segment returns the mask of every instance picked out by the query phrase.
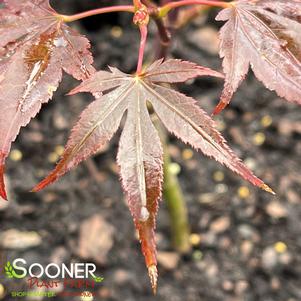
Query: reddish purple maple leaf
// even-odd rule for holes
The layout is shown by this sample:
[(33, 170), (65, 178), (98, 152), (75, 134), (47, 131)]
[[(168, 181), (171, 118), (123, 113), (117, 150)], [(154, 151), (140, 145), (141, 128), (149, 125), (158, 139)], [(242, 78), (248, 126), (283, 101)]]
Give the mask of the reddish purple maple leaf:
[(61, 81), (63, 70), (79, 80), (87, 79), (94, 71), (92, 65), (93, 59), (89, 50), (90, 45), (88, 40), (64, 24), (62, 19), (49, 5), (49, 0), (4, 0), (5, 7), (0, 10), (0, 105), (1, 109), (0, 128), (0, 197), (6, 198), (3, 175), (5, 160), (9, 153), (12, 144), (22, 127), (26, 126), (29, 122), (39, 111), (43, 103), (48, 102)]
[(233, 2), (233, 7), (225, 9), (219, 13), (216, 19), (227, 22), (222, 28), (220, 32), (221, 42), (220, 51), (220, 55), (223, 59), (223, 67), (226, 75), (225, 80), (225, 84), (220, 101), (213, 114), (219, 113), (230, 101), (233, 95), (248, 72), (250, 64), (256, 77), (268, 88), (275, 91), (279, 96), (283, 97), (289, 101), (301, 104), (301, 39), (300, 35), (301, 29), (301, 2), (297, 0), (242, 0)]
[(86, 92), (91, 92), (96, 96), (96, 100), (88, 106), (73, 129), (61, 160), (47, 178), (37, 185), (33, 190), (37, 192), (56, 180), (82, 161), (102, 149), (117, 130), (123, 115), (127, 113), (126, 121), (120, 141), (118, 156), (122, 185), (126, 194), (130, 210), (141, 241), (142, 249), (153, 287), (155, 290), (157, 279), (157, 269), (156, 250), (154, 234), (156, 213), (158, 209), (158, 202), (161, 197), (161, 186), (163, 174), (162, 161), (162, 148), (158, 134), (151, 121), (147, 107), (147, 101), (151, 103), (156, 113), (169, 131), (193, 147), (223, 164), (253, 184), (271, 192), (273, 191), (253, 174), (230, 149), (218, 131), (214, 128), (214, 121), (197, 105), (195, 100), (160, 84), (180, 82), (203, 75), (223, 77), (218, 73), (207, 68), (200, 67), (192, 63), (176, 60), (169, 60), (165, 62), (159, 60), (154, 63), (141, 75), (127, 75), (112, 67), (110, 72), (104, 71), (98, 71), (71, 93)]

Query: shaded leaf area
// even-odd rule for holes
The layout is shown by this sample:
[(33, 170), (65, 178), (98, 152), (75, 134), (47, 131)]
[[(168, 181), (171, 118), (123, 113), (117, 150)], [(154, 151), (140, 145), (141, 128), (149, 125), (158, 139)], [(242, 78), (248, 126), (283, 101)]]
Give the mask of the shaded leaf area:
[[(150, 102), (158, 116), (169, 131), (193, 147), (223, 164), (253, 184), (271, 192), (273, 191), (253, 174), (230, 149), (221, 135), (215, 128), (214, 121), (197, 105), (196, 100), (159, 84), (166, 83), (181, 82), (201, 75), (218, 76), (223, 77), (220, 74), (207, 68), (200, 67), (192, 63), (178, 60), (169, 60), (164, 62), (160, 60), (154, 63), (141, 75), (127, 75), (112, 67), (110, 72), (104, 71), (97, 72), (70, 93), (91, 92), (96, 96), (96, 100), (88, 106), (73, 129), (61, 160), (51, 174), (35, 187), (33, 191), (39, 191), (56, 180), (82, 161), (104, 148), (106, 144), (117, 130), (123, 115), (127, 112), (126, 122), (121, 137), (118, 154), (118, 161), (123, 186), (134, 221), (135, 225), (138, 230), (144, 256), (154, 290), (156, 289), (157, 277), (157, 268), (156, 251), (154, 235), (155, 219), (158, 208), (158, 202), (161, 197), (161, 186), (163, 174), (162, 167), (162, 150), (160, 140), (148, 113), (147, 102)], [(177, 70), (181, 70), (181, 76)]]
[(6, 198), (3, 176), (5, 160), (11, 148), (11, 144), (16, 138), (21, 128), (27, 125), (31, 119), (39, 112), (42, 104), (48, 102), (61, 81), (63, 70), (79, 80), (87, 79), (94, 71), (92, 65), (93, 59), (89, 50), (90, 44), (88, 40), (64, 24), (61, 18), (49, 5), (49, 0), (20, 1), (12, 0), (4, 1), (5, 7), (0, 10), (0, 105), (1, 109), (0, 128), (0, 196)]
[(219, 103), (214, 112), (216, 114), (220, 112), (230, 101), (233, 95), (248, 72), (250, 65), (257, 78), (269, 89), (275, 91), (280, 96), (291, 102), (301, 104), (301, 2), (298, 0), (285, 1), (283, 0), (274, 1), (266, 0), (242, 0), (235, 2), (232, 8), (228, 8), (220, 12), (216, 19), (222, 21), (227, 21), (220, 31), (221, 42), (220, 49), (220, 55), (223, 59), (223, 66), (226, 76), (224, 89)]

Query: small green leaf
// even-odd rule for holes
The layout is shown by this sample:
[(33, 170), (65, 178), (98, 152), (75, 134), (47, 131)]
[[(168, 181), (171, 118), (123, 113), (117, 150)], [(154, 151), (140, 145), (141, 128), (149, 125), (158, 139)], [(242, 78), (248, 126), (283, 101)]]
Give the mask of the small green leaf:
[(14, 270), (10, 262), (11, 261), (8, 261), (5, 266), (4, 268), (5, 268), (6, 277), (9, 278), (14, 278), (13, 271), (14, 273)]

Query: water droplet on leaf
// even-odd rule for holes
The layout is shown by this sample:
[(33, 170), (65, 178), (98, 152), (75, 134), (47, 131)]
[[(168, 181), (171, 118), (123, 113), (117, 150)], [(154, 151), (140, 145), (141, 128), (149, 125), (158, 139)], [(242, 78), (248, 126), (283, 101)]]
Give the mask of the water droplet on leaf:
[(149, 211), (148, 210), (144, 205), (143, 207), (141, 207), (140, 217), (140, 221), (144, 222), (147, 221), (150, 215)]

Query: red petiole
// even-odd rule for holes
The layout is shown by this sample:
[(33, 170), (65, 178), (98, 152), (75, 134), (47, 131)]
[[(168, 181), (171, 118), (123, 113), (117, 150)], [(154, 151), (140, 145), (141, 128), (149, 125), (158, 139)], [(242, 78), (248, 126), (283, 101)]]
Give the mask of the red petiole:
[(169, 13), (170, 10), (180, 7), (191, 5), (205, 5), (218, 7), (225, 8), (231, 7), (234, 4), (230, 2), (207, 0), (182, 0), (180, 1), (170, 2), (160, 8), (159, 7), (160, 15), (160, 16), (164, 16)]
[(142, 69), (144, 55), (146, 43), (147, 38), (148, 30), (146, 25), (142, 25), (144, 26), (139, 26), (141, 38), (140, 42), (139, 53), (138, 61), (137, 65), (137, 69), (136, 73), (139, 75), (141, 73)]
[(141, 74), (145, 49), (147, 38), (148, 33), (149, 13), (148, 9), (145, 5), (141, 3), (141, 0), (133, 0), (133, 2), (135, 9), (135, 14), (133, 19), (133, 23), (139, 27), (140, 33), (140, 43), (138, 59), (137, 66), (136, 74), (138, 75)]
[(126, 5), (122, 5), (118, 6), (113, 6), (96, 9), (77, 14), (68, 16), (69, 15), (59, 15), (63, 20), (65, 22), (72, 22), (81, 19), (91, 16), (107, 13), (118, 12), (128, 12), (133, 13), (136, 11), (135, 10), (134, 6)]

